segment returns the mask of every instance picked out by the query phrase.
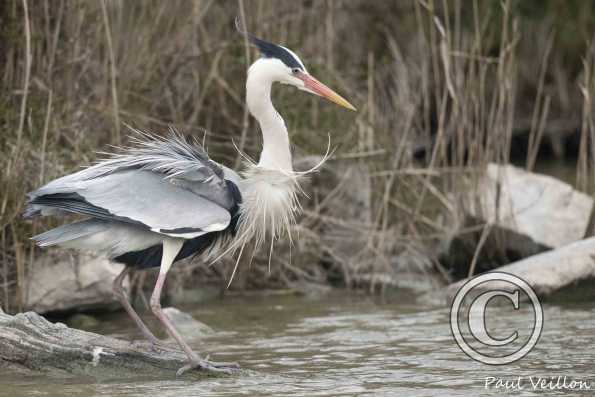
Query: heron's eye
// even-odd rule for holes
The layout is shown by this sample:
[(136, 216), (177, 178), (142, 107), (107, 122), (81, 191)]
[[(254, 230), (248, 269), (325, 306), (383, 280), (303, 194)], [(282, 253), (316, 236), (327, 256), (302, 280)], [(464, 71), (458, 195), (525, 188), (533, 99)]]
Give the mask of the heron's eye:
[(298, 68), (293, 68), (292, 71), (293, 74), (298, 74), (300, 71), (300, 69)]

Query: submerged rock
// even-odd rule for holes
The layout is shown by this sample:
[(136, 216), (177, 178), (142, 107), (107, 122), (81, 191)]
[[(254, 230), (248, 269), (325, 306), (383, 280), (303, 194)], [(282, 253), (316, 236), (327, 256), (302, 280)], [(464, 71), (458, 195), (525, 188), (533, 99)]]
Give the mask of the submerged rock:
[(111, 262), (107, 259), (87, 254), (73, 254), (53, 251), (49, 253), (42, 253), (31, 266), (26, 308), (39, 313), (62, 311), (81, 311), (102, 309), (109, 310), (119, 308), (119, 304), (113, 295), (112, 288), (113, 279), (123, 270), (123, 265)]
[(87, 314), (77, 313), (66, 320), (67, 325), (70, 327), (83, 330), (91, 330), (99, 326), (100, 323), (98, 319), (93, 316)]
[(163, 311), (172, 322), (176, 328), (184, 338), (193, 339), (202, 338), (215, 332), (211, 327), (195, 319), (189, 314), (181, 311), (174, 307), (168, 307), (163, 309)]
[[(595, 236), (587, 239), (571, 243), (561, 248), (539, 254), (499, 268), (496, 270), (518, 276), (529, 284), (539, 296), (548, 296), (568, 286), (573, 286), (582, 281), (595, 279)], [(449, 301), (453, 299), (459, 289), (468, 279), (464, 279), (450, 285), (447, 290)], [(494, 284), (490, 282), (490, 288), (495, 288)], [(505, 289), (509, 285), (503, 285)]]

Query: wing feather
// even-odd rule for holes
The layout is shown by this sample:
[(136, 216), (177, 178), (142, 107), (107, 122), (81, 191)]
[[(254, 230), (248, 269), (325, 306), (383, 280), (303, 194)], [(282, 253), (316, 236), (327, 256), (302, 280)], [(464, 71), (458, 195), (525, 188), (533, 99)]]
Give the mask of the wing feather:
[(157, 233), (178, 237), (193, 238), (209, 232), (223, 230), (230, 224), (232, 213), (241, 200), (225, 178), (226, 173), (221, 166), (209, 159), (201, 145), (189, 143), (173, 131), (168, 138), (144, 134), (135, 140), (136, 146), (125, 150), (91, 167), (55, 180), (29, 194), (29, 205), (25, 213), (32, 216), (56, 213), (49, 209), (81, 214), (95, 218), (135, 224)]
[(59, 193), (47, 194), (41, 188), (39, 196), (31, 200), (31, 204), (58, 208), (66, 211), (90, 216), (100, 219), (118, 221), (140, 225), (154, 232), (177, 237), (192, 238), (211, 231), (222, 230), (228, 226), (231, 216), (229, 210), (189, 190), (181, 188), (171, 183), (161, 175), (149, 171), (131, 170), (119, 172), (69, 185)]

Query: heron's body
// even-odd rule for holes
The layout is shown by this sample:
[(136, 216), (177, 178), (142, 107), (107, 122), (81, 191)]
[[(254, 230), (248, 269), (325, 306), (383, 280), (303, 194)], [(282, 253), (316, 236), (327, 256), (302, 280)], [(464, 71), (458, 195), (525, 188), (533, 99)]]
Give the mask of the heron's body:
[(211, 161), (201, 147), (190, 144), (174, 133), (167, 140), (149, 136), (136, 148), (76, 173), (58, 179), (30, 194), (30, 202), (26, 215), (31, 216), (39, 214), (73, 213), (89, 217), (85, 220), (63, 226), (34, 237), (40, 246), (59, 245), (66, 247), (98, 252), (117, 262), (140, 268), (156, 267), (160, 265), (163, 238), (179, 238), (185, 241), (176, 259), (181, 259), (206, 250), (236, 231), (242, 196), (238, 187), (239, 177)]
[(55, 180), (29, 194), (26, 216), (77, 214), (85, 219), (53, 229), (33, 238), (41, 247), (54, 245), (102, 253), (112, 260), (127, 265), (115, 282), (116, 295), (145, 336), (153, 342), (158, 342), (129, 304), (120, 284), (129, 270), (160, 267), (160, 272), (151, 301), (151, 306), (155, 314), (188, 355), (191, 367), (215, 369), (221, 368), (202, 359), (187, 345), (161, 310), (160, 296), (167, 272), (175, 261), (197, 254), (213, 258), (243, 247), (250, 241), (258, 245), (269, 239), (273, 240), (288, 228), (298, 207), (296, 175), (293, 171), (288, 131), (283, 120), (271, 102), (271, 88), (274, 82), (285, 83), (328, 98), (344, 106), (354, 109), (348, 102), (310, 76), (297, 56), (292, 51), (247, 35), (264, 55), (250, 67), (246, 87), (246, 101), (251, 114), (258, 120), (263, 138), (263, 147), (258, 164), (247, 164), (241, 176), (230, 169), (214, 162), (199, 143), (189, 143), (174, 131), (166, 139), (142, 133), (135, 138), (135, 145), (90, 167)]

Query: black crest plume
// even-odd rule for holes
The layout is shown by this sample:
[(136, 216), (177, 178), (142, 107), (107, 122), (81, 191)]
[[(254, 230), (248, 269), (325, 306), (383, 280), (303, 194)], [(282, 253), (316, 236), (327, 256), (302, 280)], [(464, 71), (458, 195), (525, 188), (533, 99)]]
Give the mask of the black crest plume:
[(241, 22), (239, 17), (236, 17), (235, 22), (235, 26), (237, 31), (244, 36), (254, 45), (258, 48), (263, 56), (269, 58), (276, 58), (282, 61), (287, 66), (291, 68), (297, 68), (301, 70), (305, 70), (303, 66), (291, 53), (281, 46), (266, 41), (256, 37), (249, 33), (244, 29), (242, 27)]

